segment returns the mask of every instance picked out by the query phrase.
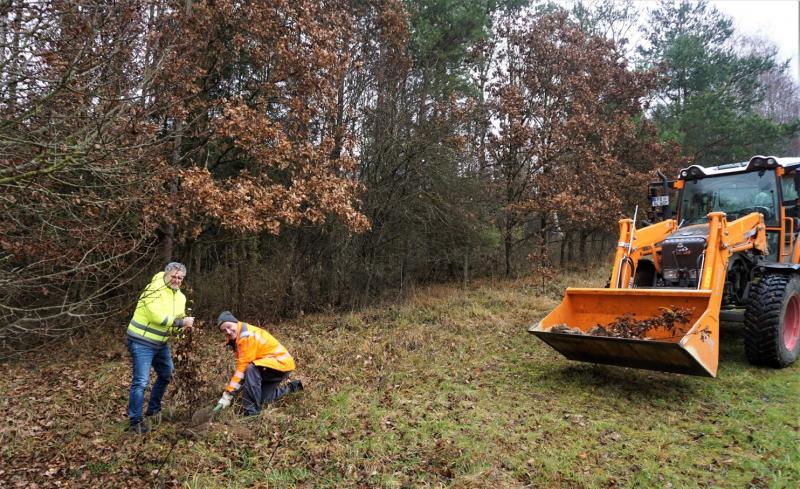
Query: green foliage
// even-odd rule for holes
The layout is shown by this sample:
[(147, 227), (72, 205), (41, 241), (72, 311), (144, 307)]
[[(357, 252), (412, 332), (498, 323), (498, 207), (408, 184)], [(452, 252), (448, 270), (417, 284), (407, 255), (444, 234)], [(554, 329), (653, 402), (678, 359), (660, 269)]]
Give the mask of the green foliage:
[(681, 143), (683, 154), (707, 164), (744, 160), (757, 153), (780, 155), (793, 131), (792, 126), (768, 120), (757, 113), (758, 106), (764, 97), (763, 75), (782, 69), (776, 62), (776, 49), (743, 51), (734, 49), (736, 36), (730, 19), (704, 1), (685, 0), (676, 5), (671, 2), (663, 1), (651, 11), (649, 21), (643, 31), (648, 44), (637, 49), (644, 65), (661, 67), (665, 76), (659, 93), (660, 103), (653, 112), (662, 139)]
[(412, 20), (412, 33), (411, 50), (417, 60), (423, 64), (439, 62), (455, 65), (460, 63), (467, 52), (469, 45), (485, 37), (491, 24), (489, 15), (492, 2), (481, 0), (464, 1), (452, 0), (423, 0), (409, 2), (409, 7), (414, 13)]
[(657, 113), (661, 121), (661, 139), (677, 141), (687, 153), (702, 159), (702, 163), (713, 164), (746, 160), (755, 154), (781, 154), (784, 147), (793, 131), (791, 124), (781, 124), (766, 118), (751, 110), (741, 115), (734, 108), (736, 101), (716, 93), (706, 92), (690, 98), (681, 108), (680, 112), (671, 107)]
[(513, 10), (526, 3), (522, 0), (407, 0), (406, 3), (411, 14), (411, 28), (412, 34), (409, 47), (417, 67), (424, 71), (429, 70), (438, 78), (437, 83), (443, 85), (440, 93), (445, 97), (457, 90), (469, 90), (468, 73), (472, 66), (465, 61), (477, 43), (487, 40), (492, 34), (493, 16), (497, 10), (509, 9)]
[(480, 234), (480, 238), (482, 245), (487, 247), (491, 249), (499, 249), (502, 245), (502, 235), (499, 229), (495, 228), (485, 228)]

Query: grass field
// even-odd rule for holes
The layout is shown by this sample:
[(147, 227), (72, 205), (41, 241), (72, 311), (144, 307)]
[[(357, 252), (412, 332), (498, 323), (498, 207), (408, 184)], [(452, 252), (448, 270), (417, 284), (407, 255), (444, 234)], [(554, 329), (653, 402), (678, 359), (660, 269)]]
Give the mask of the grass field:
[(164, 401), (175, 418), (144, 437), (124, 433), (129, 367), (121, 327), (117, 335), (79, 340), (0, 366), (0, 405), (4, 421), (0, 430), (0, 485), (7, 487), (55, 486), (304, 487), (669, 487), (800, 488), (800, 364), (780, 371), (750, 367), (745, 361), (740, 328), (733, 325), (723, 329), (718, 379), (710, 379), (569, 362), (525, 330), (558, 303), (565, 285), (602, 285), (603, 278), (565, 274), (542, 287), (540, 280), (478, 282), (466, 289), (450, 286), (419, 288), (401, 303), (347, 314), (310, 316), (268, 327), (294, 354), (307, 389), (268, 408), (257, 419), (243, 420), (227, 409), (205, 436), (186, 437), (182, 427), (192, 408), (184, 399), (201, 398), (213, 405), (232, 370), (232, 355), (221, 348), (221, 337), (210, 330), (198, 336), (204, 375), (210, 380), (200, 391), (182, 388), (180, 370)]

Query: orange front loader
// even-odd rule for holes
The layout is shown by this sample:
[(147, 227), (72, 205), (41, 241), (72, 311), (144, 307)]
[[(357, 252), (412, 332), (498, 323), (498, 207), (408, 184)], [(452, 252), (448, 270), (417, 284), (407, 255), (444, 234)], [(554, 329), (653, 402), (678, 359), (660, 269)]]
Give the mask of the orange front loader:
[[(678, 220), (669, 219), (635, 231), (632, 219), (622, 219), (614, 266), (608, 288), (567, 288), (562, 304), (528, 330), (570, 359), (598, 363), (715, 377), (718, 364), (720, 310), (729, 259), (733, 254), (747, 250), (762, 255), (768, 253), (764, 219), (761, 213), (753, 212), (728, 223), (725, 212), (712, 212), (707, 215), (708, 229), (704, 248), (698, 259), (694, 278), (697, 284), (695, 288), (637, 287), (634, 280), (642, 257), (661, 273), (661, 243), (678, 229)], [(585, 332), (597, 325), (605, 326), (627, 313), (636, 321), (656, 317), (664, 308), (690, 310), (689, 322), (673, 331), (654, 329), (645, 340), (558, 332), (550, 331), (554, 326), (563, 325)]]

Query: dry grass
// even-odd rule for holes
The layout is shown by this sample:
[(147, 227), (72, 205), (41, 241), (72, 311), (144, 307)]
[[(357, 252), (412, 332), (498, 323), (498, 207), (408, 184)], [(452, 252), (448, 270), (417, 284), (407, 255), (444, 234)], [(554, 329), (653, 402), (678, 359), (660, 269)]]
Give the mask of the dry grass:
[(800, 366), (776, 372), (746, 365), (737, 328), (724, 333), (719, 378), (715, 380), (568, 362), (525, 331), (559, 302), (564, 285), (601, 285), (605, 278), (600, 271), (591, 278), (569, 273), (542, 287), (538, 280), (475, 283), (467, 290), (451, 286), (419, 287), (404, 303), (347, 314), (310, 316), (268, 328), (295, 354), (307, 390), (277, 403), (252, 422), (239, 419), (232, 410), (226, 411), (204, 438), (183, 437), (182, 422), (196, 405), (187, 405), (192, 398), (215, 402), (233, 363), (214, 334), (199, 337), (207, 387), (189, 392), (181, 387), (180, 377), (165, 399), (178, 420), (164, 424), (151, 435), (136, 438), (123, 432), (130, 369), (121, 336), (82, 341), (2, 367), (0, 403), (6, 421), (0, 431), (0, 479), (5, 485), (128, 486), (234, 487), (797, 487), (800, 482), (800, 421), (797, 416)]

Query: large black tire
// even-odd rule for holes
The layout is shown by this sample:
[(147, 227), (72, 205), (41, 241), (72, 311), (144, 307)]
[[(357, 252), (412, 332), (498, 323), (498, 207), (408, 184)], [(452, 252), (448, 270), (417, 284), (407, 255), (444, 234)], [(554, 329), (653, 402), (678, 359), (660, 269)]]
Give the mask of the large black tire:
[[(650, 287), (655, 286), (656, 272), (655, 266), (650, 260), (640, 260), (634, 277), (634, 287)], [(609, 277), (604, 286), (604, 288), (610, 288), (612, 277)]]
[(751, 287), (745, 315), (745, 352), (748, 360), (751, 364), (779, 368), (787, 367), (796, 361), (800, 352), (800, 278), (791, 275), (767, 274)]
[(655, 266), (651, 261), (645, 260), (639, 260), (634, 279), (634, 287), (654, 287), (656, 284), (656, 270)]

